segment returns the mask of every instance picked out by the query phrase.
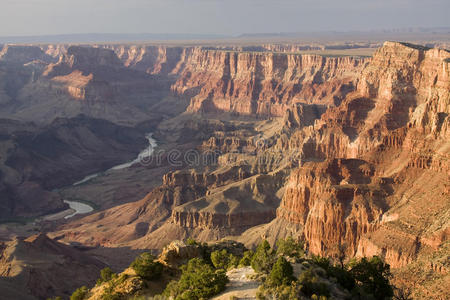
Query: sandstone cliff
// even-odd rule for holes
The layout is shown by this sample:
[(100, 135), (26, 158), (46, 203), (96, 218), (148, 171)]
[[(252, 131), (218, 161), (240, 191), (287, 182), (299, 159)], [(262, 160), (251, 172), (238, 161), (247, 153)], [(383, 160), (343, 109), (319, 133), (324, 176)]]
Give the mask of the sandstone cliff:
[(185, 67), (178, 80), (171, 88), (177, 93), (193, 96), (188, 111), (195, 112), (233, 112), (241, 114), (250, 114), (282, 116), (287, 107), (296, 102), (313, 103), (328, 106), (339, 105), (344, 96), (354, 89), (355, 80), (365, 63), (365, 58), (339, 57), (333, 58), (314, 55), (302, 55), (208, 50), (193, 48), (185, 59)]
[[(363, 70), (355, 92), (349, 94), (339, 107), (328, 109), (315, 124), (292, 133), (288, 142), (278, 144), (282, 149), (299, 149), (306, 163), (292, 173), (281, 205), (278, 211), (278, 218), (302, 225), (304, 237), (313, 253), (335, 255), (339, 245), (344, 245), (349, 255), (382, 255), (393, 268), (403, 268), (429, 257), (430, 253), (440, 253), (449, 240), (448, 206), (450, 199), (447, 186), (450, 181), (449, 164), (450, 150), (448, 127), (450, 108), (449, 51), (428, 48), (402, 43), (387, 42), (375, 54), (371, 61)], [(312, 160), (341, 158), (339, 165), (306, 162)], [(348, 161), (360, 161), (360, 166), (349, 167)]]
[(130, 68), (143, 71), (150, 74), (165, 75), (176, 74), (179, 67), (178, 67), (181, 62), (181, 58), (186, 49), (182, 47), (154, 46), (143, 46), (135, 45), (131, 46), (113, 45), (108, 47), (115, 51), (115, 52), (125, 66)]

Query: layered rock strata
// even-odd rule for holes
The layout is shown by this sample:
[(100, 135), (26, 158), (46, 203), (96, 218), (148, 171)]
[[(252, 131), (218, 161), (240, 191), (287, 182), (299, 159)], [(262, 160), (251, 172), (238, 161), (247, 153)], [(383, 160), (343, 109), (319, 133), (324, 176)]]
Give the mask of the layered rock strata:
[(326, 106), (339, 105), (345, 95), (354, 89), (355, 79), (365, 64), (366, 60), (362, 58), (346, 57), (326, 57), (314, 55), (303, 55), (245, 52), (206, 50), (194, 48), (186, 59), (185, 67), (176, 83), (172, 86), (172, 90), (180, 94), (193, 95), (188, 111), (193, 112), (231, 112), (250, 115), (261, 115), (282, 116), (287, 107), (296, 102), (320, 104)]
[[(430, 248), (439, 249), (448, 241), (448, 221), (444, 220), (450, 198), (445, 183), (449, 181), (449, 136), (448, 127), (450, 108), (449, 51), (426, 48), (408, 44), (388, 42), (375, 53), (372, 60), (363, 70), (355, 92), (349, 94), (339, 107), (328, 109), (319, 122), (292, 134), (289, 141), (278, 146), (287, 149), (300, 149), (304, 161), (319, 159), (357, 159), (363, 163), (359, 169), (362, 173), (354, 178), (361, 180), (368, 176), (370, 182), (358, 183), (340, 176), (337, 181), (331, 180), (329, 173), (347, 172), (345, 167), (337, 165), (325, 169), (316, 163), (307, 163), (292, 174), (277, 217), (303, 225), (305, 238), (314, 253), (324, 254), (336, 251), (336, 245), (345, 244), (350, 255), (383, 255), (392, 266), (401, 267), (413, 261), (423, 252)], [(433, 199), (433, 205), (422, 211), (414, 213), (411, 220), (411, 212), (426, 204), (426, 199)], [(435, 183), (428, 186), (422, 186), (431, 180)], [(432, 221), (427, 215), (435, 215)]]

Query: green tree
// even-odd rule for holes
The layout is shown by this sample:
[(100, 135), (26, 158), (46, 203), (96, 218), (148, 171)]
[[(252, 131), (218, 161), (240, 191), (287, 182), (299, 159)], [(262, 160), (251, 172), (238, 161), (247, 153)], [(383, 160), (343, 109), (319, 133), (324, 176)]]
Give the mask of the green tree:
[(286, 285), (292, 282), (294, 278), (293, 277), (293, 269), (291, 265), (285, 258), (281, 256), (278, 259), (274, 265), (272, 269), (269, 277), (270, 283), (270, 285), (277, 286)]
[(161, 275), (163, 270), (163, 265), (160, 263), (155, 261), (155, 257), (149, 253), (144, 253), (137, 257), (136, 259), (131, 265), (131, 267), (136, 273), (138, 275), (144, 279), (149, 280), (154, 280), (158, 279)]
[(190, 300), (207, 299), (223, 291), (228, 280), (224, 270), (214, 270), (214, 268), (203, 260), (198, 258), (194, 258), (189, 261), (188, 264), (181, 267), (182, 274), (178, 282), (173, 281), (169, 283), (164, 292), (165, 296), (172, 297), (177, 300)]
[(116, 274), (108, 267), (102, 269), (100, 273), (100, 277), (97, 281), (97, 284), (99, 284), (110, 281)]
[(228, 268), (230, 261), (230, 256), (226, 250), (227, 249), (223, 249), (221, 250), (217, 250), (211, 253), (211, 261), (215, 268), (218, 269), (222, 269), (226, 270)]
[(329, 277), (335, 278), (340, 285), (349, 291), (351, 291), (355, 286), (355, 280), (346, 268), (341, 265), (338, 267), (332, 265), (330, 259), (323, 257), (313, 255), (311, 260), (318, 266), (324, 269)]
[(229, 256), (229, 260), (228, 269), (230, 269), (237, 268), (239, 264), (240, 259), (239, 258), (239, 257), (234, 255), (230, 253)]
[(70, 300), (84, 300), (88, 293), (88, 288), (85, 286), (79, 288), (71, 295)]
[(303, 242), (297, 242), (291, 237), (289, 237), (285, 239), (281, 239), (277, 241), (277, 255), (281, 255), (290, 257), (295, 258), (299, 258), (303, 257), (304, 253), (304, 249), (303, 251), (304, 246)]
[(313, 255), (311, 260), (317, 265), (327, 271), (331, 266), (331, 262), (329, 258), (318, 256)]
[(329, 297), (330, 293), (328, 286), (324, 283), (319, 281), (319, 279), (314, 273), (312, 268), (309, 268), (309, 269), (305, 271), (300, 275), (298, 280), (300, 285), (302, 286), (301, 289), (302, 293), (310, 297), (314, 295), (319, 296), (324, 296)]
[(239, 266), (250, 266), (251, 264), (252, 259), (254, 255), (254, 252), (250, 250), (249, 251), (245, 251), (243, 256), (240, 260), (239, 262)]
[(251, 265), (254, 270), (259, 273), (264, 273), (268, 274), (271, 270), (274, 262), (275, 256), (269, 244), (266, 240), (263, 240), (258, 246), (254, 255), (251, 262)]
[(365, 293), (372, 294), (377, 299), (391, 299), (394, 295), (392, 286), (390, 284), (390, 278), (392, 277), (389, 264), (384, 263), (382, 259), (377, 256), (375, 256), (369, 259), (363, 258), (359, 261), (352, 261), (350, 264), (350, 272)]

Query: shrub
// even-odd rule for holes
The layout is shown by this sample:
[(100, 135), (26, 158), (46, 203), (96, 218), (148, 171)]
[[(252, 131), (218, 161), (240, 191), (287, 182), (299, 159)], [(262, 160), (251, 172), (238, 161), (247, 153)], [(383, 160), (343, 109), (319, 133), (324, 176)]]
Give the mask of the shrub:
[(252, 259), (254, 255), (254, 252), (250, 250), (249, 251), (245, 251), (243, 256), (239, 262), (239, 266), (250, 266), (251, 264)]
[(269, 277), (270, 283), (270, 285), (275, 286), (287, 285), (287, 284), (291, 283), (294, 278), (293, 277), (293, 269), (290, 263), (283, 257), (279, 257), (277, 261), (274, 265), (272, 269)]
[(117, 284), (120, 285), (124, 283), (129, 277), (129, 275), (127, 274), (121, 274), (117, 281)]
[(186, 245), (192, 245), (190, 246), (199, 245), (199, 244), (196, 240), (192, 238), (188, 238), (186, 241)]
[(100, 273), (100, 277), (97, 281), (97, 284), (99, 284), (110, 281), (116, 274), (108, 267), (107, 267), (103, 269), (102, 269)]
[(177, 300), (196, 300), (209, 298), (223, 291), (228, 280), (224, 270), (215, 270), (203, 260), (198, 258), (194, 258), (189, 261), (187, 265), (181, 267), (182, 274), (178, 282), (174, 281), (168, 284), (163, 294), (169, 297), (172, 297)]
[(101, 296), (101, 300), (121, 300), (122, 298), (119, 294), (110, 292), (106, 292)]
[(322, 268), (327, 271), (331, 266), (331, 263), (329, 259), (324, 257), (318, 256), (313, 255), (312, 257), (312, 261), (318, 266)]
[(229, 260), (228, 269), (230, 269), (237, 268), (239, 264), (240, 259), (239, 258), (239, 257), (232, 254), (229, 255)]
[(336, 278), (337, 282), (344, 288), (350, 291), (355, 287), (355, 280), (350, 273), (346, 270), (339, 267), (331, 266), (327, 271), (328, 276), (331, 277)]
[(265, 284), (260, 287), (259, 292), (261, 299), (265, 299), (265, 295), (269, 299), (286, 300), (290, 300), (305, 299), (300, 297), (301, 293), (300, 287), (294, 280), (288, 284), (277, 286), (268, 286)]
[(291, 237), (289, 237), (285, 239), (281, 239), (277, 241), (277, 255), (287, 256), (290, 257), (295, 258), (299, 258), (303, 257), (304, 253), (304, 249), (303, 251), (304, 246), (303, 242), (297, 242)]
[(309, 269), (305, 271), (300, 275), (299, 280), (299, 284), (302, 286), (301, 291), (306, 295), (310, 297), (313, 295), (330, 297), (330, 292), (328, 287), (325, 283), (321, 282), (319, 282), (318, 277), (314, 275), (313, 270), (314, 269), (310, 268)]
[(258, 246), (254, 255), (251, 261), (251, 265), (256, 272), (260, 273), (264, 273), (268, 274), (271, 270), (274, 262), (275, 256), (269, 244), (266, 240), (263, 240)]
[(217, 250), (212, 252), (210, 256), (211, 263), (213, 264), (216, 269), (221, 269), (226, 270), (228, 269), (237, 267), (239, 263), (239, 258), (230, 253), (228, 253), (226, 249), (221, 249), (223, 250)]
[(135, 271), (137, 275), (144, 279), (149, 280), (154, 280), (160, 277), (163, 270), (163, 265), (160, 263), (155, 261), (155, 257), (149, 253), (143, 253), (131, 264), (131, 268)]
[(378, 256), (375, 256), (370, 259), (363, 258), (359, 261), (355, 261), (355, 260), (350, 263), (350, 272), (360, 286), (363, 291), (369, 294), (371, 294), (377, 299), (392, 298), (393, 294), (393, 289), (389, 281), (392, 276), (390, 272), (390, 266), (382, 261)]
[(322, 268), (326, 271), (328, 277), (332, 277), (336, 278), (337, 282), (344, 288), (350, 291), (355, 287), (355, 280), (351, 274), (347, 270), (340, 267), (333, 266), (328, 258), (317, 256), (313, 256), (312, 261), (317, 265)]
[(224, 249), (222, 250), (218, 250), (211, 253), (211, 261), (215, 268), (218, 269), (222, 269), (226, 270), (227, 269), (230, 262), (230, 256), (226, 250)]
[(88, 288), (86, 286), (82, 286), (84, 287), (79, 288), (71, 295), (70, 300), (84, 300), (88, 293)]

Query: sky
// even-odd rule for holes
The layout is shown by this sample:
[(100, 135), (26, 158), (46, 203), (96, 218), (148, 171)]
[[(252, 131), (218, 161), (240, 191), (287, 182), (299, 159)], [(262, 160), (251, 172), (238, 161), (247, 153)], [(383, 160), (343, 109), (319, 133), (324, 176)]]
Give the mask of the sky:
[(176, 33), (236, 35), (248, 33), (303, 32), (328, 31), (371, 30), (416, 27), (450, 27), (450, 0), (444, 0), (0, 0), (0, 36), (44, 35), (86, 33)]

